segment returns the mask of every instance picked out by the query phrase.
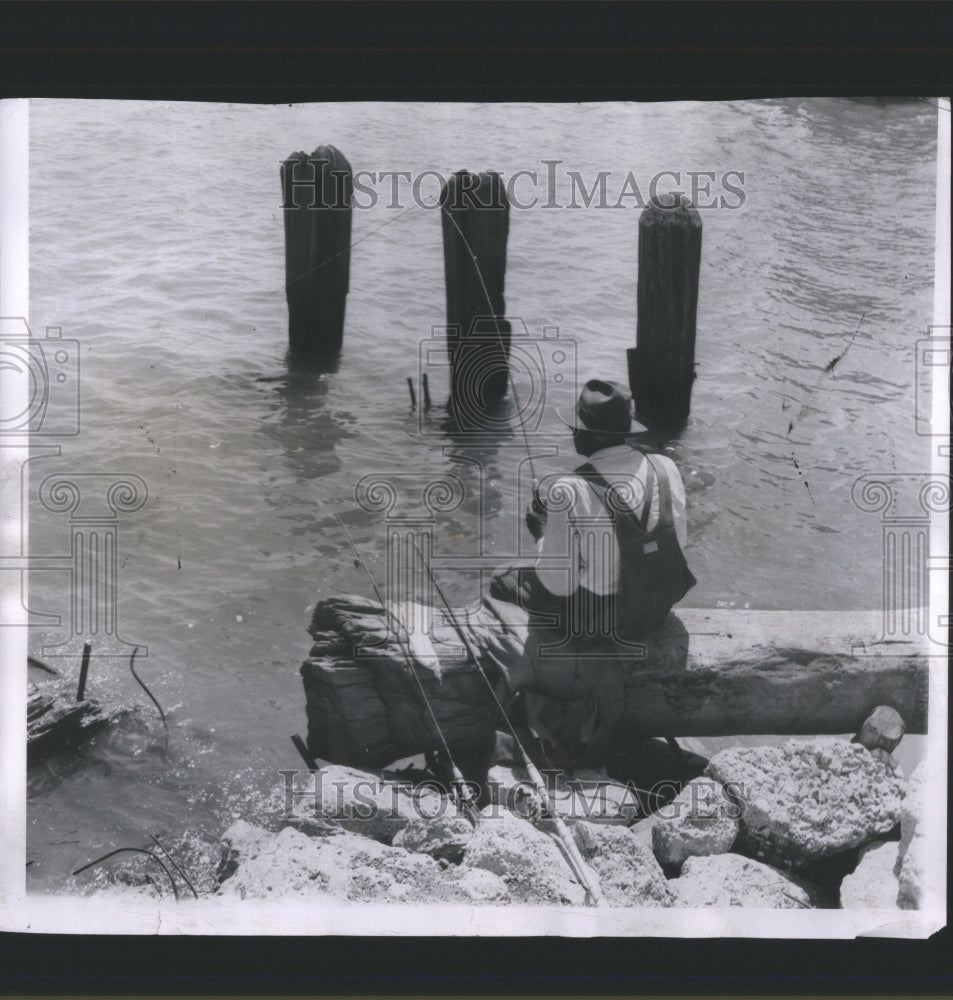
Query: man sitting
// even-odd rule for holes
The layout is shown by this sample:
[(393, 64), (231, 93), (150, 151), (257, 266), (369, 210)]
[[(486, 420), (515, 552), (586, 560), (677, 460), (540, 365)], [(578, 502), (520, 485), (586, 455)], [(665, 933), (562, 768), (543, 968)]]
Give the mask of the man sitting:
[[(696, 583), (682, 552), (687, 540), (685, 490), (677, 468), (669, 458), (640, 451), (628, 437), (646, 429), (632, 419), (632, 397), (620, 384), (593, 378), (583, 386), (572, 420), (563, 420), (571, 428), (576, 452), (588, 460), (568, 475), (561, 475), (549, 481), (544, 502), (538, 491), (526, 515), (526, 523), (537, 544), (536, 566), (506, 570), (492, 579), (489, 596), (525, 607), (534, 625), (523, 657), (504, 671), (511, 693), (533, 686), (533, 677), (541, 671), (567, 674), (565, 705), (574, 700), (569, 675), (592, 688), (592, 670), (579, 671), (579, 652), (597, 641), (608, 656), (630, 661), (641, 652), (637, 639), (661, 625), (672, 606)], [(525, 697), (528, 720), (541, 738), (545, 733), (543, 706), (549, 699)], [(574, 710), (576, 726), (586, 727), (579, 715), (594, 711), (595, 699), (590, 692)], [(599, 669), (598, 683), (611, 684), (617, 671)]]
[(549, 481), (546, 502), (537, 494), (526, 514), (526, 524), (537, 543), (536, 567), (505, 571), (492, 580), (490, 594), (498, 599), (512, 601), (539, 615), (557, 616), (559, 626), (575, 639), (610, 637), (624, 641), (659, 626), (672, 606), (696, 583), (681, 552), (687, 541), (685, 490), (676, 465), (664, 455), (646, 455), (627, 438), (646, 428), (633, 420), (631, 395), (619, 384), (594, 378), (584, 385), (570, 427), (576, 452), (589, 460), (570, 473)]

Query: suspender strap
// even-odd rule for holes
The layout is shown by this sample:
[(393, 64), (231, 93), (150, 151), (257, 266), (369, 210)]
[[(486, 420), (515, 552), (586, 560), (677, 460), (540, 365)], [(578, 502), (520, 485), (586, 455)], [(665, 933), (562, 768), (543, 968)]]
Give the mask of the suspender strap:
[[(673, 527), (674, 521), (674, 516), (669, 479), (664, 470), (658, 477), (660, 499), (659, 512), (659, 522), (661, 527), (668, 528)], [(654, 468), (654, 463), (646, 452), (645, 457), (649, 464), (650, 470)]]
[[(670, 527), (673, 522), (670, 490), (666, 475), (656, 475), (654, 464), (647, 454), (643, 453), (647, 463), (645, 492), (641, 517), (633, 510), (611, 511), (617, 513), (628, 514), (638, 525), (643, 532), (647, 532), (647, 526), (650, 515), (652, 498), (654, 493), (655, 479), (658, 479), (660, 494), (660, 526)], [(590, 461), (576, 469), (576, 473), (600, 487), (604, 493), (610, 489), (610, 484), (594, 467)], [(604, 497), (600, 497), (601, 502), (605, 505)]]
[(645, 495), (643, 503), (643, 511), (640, 520), (640, 524), (643, 530), (647, 532), (655, 486), (656, 475), (653, 464), (649, 462), (646, 469), (646, 474)]

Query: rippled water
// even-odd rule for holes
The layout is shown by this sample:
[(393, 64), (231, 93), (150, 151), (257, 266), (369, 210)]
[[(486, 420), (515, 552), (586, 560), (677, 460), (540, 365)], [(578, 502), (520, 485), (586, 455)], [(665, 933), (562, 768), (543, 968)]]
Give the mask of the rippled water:
[[(878, 104), (831, 99), (699, 104), (564, 106), (345, 105), (286, 107), (36, 101), (31, 106), (31, 317), (35, 329), (58, 324), (81, 344), (82, 434), (61, 442), (62, 455), (34, 459), (33, 483), (56, 471), (132, 472), (147, 481), (149, 502), (120, 521), (120, 628), (126, 640), (149, 646), (139, 666), (171, 719), (169, 755), (148, 707), (79, 753), (30, 771), (30, 873), (35, 886), (58, 886), (70, 868), (116, 844), (137, 843), (148, 832), (192, 830), (212, 833), (275, 786), (276, 769), (299, 765), (287, 736), (306, 727), (298, 665), (308, 649), (308, 608), (332, 592), (368, 590), (327, 504), (333, 501), (380, 574), (381, 518), (354, 505), (354, 485), (366, 473), (410, 470), (422, 477), (453, 471), (471, 492), (438, 531), (438, 545), (466, 554), (482, 543), (502, 559), (512, 552), (520, 503), (515, 483), (522, 450), (515, 432), (485, 449), (482, 486), (473, 465), (443, 451), (450, 443), (435, 416), (422, 428), (409, 407), (405, 378), (417, 372), (418, 345), (445, 316), (440, 218), (431, 210), (390, 210), (387, 184), (376, 207), (355, 212), (345, 347), (336, 372), (288, 372), (278, 161), (293, 150), (329, 141), (343, 150), (357, 171), (495, 169), (506, 175), (560, 159), (561, 203), (569, 203), (564, 171), (609, 172), (614, 193), (630, 169), (644, 186), (657, 171), (744, 171), (744, 207), (705, 212), (692, 421), (671, 447), (689, 487), (689, 561), (700, 582), (685, 603), (760, 608), (876, 608), (882, 567), (880, 521), (851, 505), (850, 486), (860, 473), (928, 467), (928, 451), (913, 427), (914, 341), (924, 335), (932, 309), (936, 110), (925, 102)], [(579, 373), (625, 376), (625, 348), (634, 345), (638, 211), (538, 208), (511, 214), (506, 299), (534, 337), (547, 325), (577, 344)], [(89, 693), (139, 705), (145, 702), (122, 660), (94, 660)], [(69, 551), (67, 520), (31, 504), (33, 555)], [(68, 576), (34, 572), (30, 608), (68, 616)], [(444, 581), (457, 601), (477, 596), (478, 582), (464, 573)], [(69, 632), (36, 630), (30, 649), (62, 640)]]

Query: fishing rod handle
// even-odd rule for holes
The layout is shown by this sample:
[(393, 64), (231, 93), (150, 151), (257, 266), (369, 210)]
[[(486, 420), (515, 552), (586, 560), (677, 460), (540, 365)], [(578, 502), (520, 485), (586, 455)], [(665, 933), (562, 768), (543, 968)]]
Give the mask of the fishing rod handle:
[(524, 763), (531, 781), (536, 787), (546, 809), (550, 816), (565, 850), (577, 880), (598, 906), (604, 902), (600, 889), (592, 884), (584, 861), (572, 834), (550, 799), (548, 790), (539, 771), (524, 749)]
[(451, 765), (453, 783), (460, 789), (461, 798), (468, 803), (473, 801), (472, 790), (469, 783), (463, 775), (456, 764)]
[(553, 810), (551, 814), (559, 836), (563, 842), (572, 865), (577, 871), (577, 879), (596, 905), (605, 905), (605, 901), (598, 883), (598, 877), (586, 864), (572, 834), (560, 816)]
[(558, 836), (553, 836), (554, 842), (559, 849), (563, 859), (569, 867), (579, 885), (583, 888), (586, 895), (586, 905), (601, 907), (607, 905), (605, 900), (599, 888), (594, 889), (590, 883), (586, 871), (579, 868), (578, 862), (574, 860), (566, 845)]

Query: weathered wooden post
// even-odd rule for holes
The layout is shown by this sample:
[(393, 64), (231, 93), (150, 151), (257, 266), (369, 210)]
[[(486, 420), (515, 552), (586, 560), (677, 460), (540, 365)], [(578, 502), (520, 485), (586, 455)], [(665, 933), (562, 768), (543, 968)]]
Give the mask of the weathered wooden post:
[(85, 693), (91, 652), (91, 643), (85, 642), (83, 650), (80, 673), (77, 691), (76, 701), (83, 701), (85, 697)]
[(348, 291), (352, 216), (352, 172), (350, 164), (340, 151), (329, 145), (319, 147), (309, 156), (303, 152), (294, 153), (281, 164), (286, 256), (286, 290), (289, 313), (289, 346), (292, 356), (324, 358), (336, 355), (342, 347), (346, 296)]
[(654, 197), (642, 213), (639, 223), (637, 348), (628, 350), (629, 381), (640, 419), (649, 426), (670, 426), (682, 423), (688, 418), (693, 380), (696, 322), (702, 234), (702, 223), (698, 212), (686, 196), (672, 194)]
[(505, 312), (504, 285), (509, 218), (509, 202), (501, 177), (493, 171), (479, 174), (459, 170), (450, 177), (440, 193), (447, 303), (448, 351), (451, 368), (451, 411), (462, 429), (477, 429), (483, 425), (481, 415), (507, 393), (511, 328), (508, 322), (501, 318)]

